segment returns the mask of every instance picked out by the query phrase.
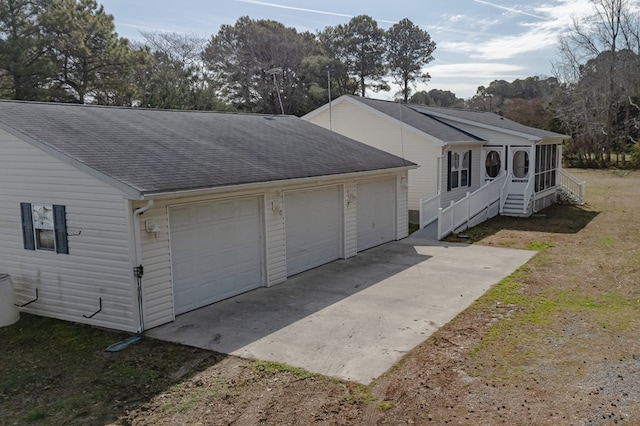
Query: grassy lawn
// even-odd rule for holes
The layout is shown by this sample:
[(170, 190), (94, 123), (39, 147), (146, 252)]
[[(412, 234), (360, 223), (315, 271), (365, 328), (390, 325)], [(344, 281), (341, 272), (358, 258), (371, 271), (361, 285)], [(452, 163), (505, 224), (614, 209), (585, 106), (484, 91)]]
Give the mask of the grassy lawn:
[(493, 287), (469, 308), (412, 351), (369, 387), (316, 375), (279, 363), (251, 361), (146, 339), (116, 353), (104, 352), (107, 346), (128, 337), (124, 334), (23, 314), (20, 323), (0, 330), (0, 424), (135, 424), (139, 425), (210, 424), (299, 424), (423, 424), (606, 425), (618, 423), (640, 424), (640, 204), (640, 172), (591, 171), (575, 171), (578, 177), (588, 182), (586, 206), (555, 205), (530, 218), (497, 217), (468, 231), (460, 242), (538, 251), (531, 261)]
[(25, 424), (78, 425), (110, 423), (127, 410), (135, 407), (196, 371), (211, 366), (223, 357), (213, 353), (180, 346), (147, 340), (135, 343), (122, 352), (105, 352), (106, 347), (127, 337), (128, 335), (31, 315), (22, 314), (21, 319), (17, 324), (0, 329), (0, 425)]

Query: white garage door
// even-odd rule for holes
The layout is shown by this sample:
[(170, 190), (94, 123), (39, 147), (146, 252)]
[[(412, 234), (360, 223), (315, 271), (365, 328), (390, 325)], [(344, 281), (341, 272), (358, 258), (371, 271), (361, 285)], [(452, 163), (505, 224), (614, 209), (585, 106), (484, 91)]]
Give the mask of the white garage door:
[(248, 197), (211, 202), (169, 207), (172, 270), (174, 293), (175, 314), (183, 313), (244, 292), (262, 286), (263, 245), (262, 238), (261, 197)]
[(293, 275), (339, 258), (341, 254), (342, 226), (341, 192), (340, 185), (316, 189), (296, 191), (285, 193), (285, 221), (286, 243), (287, 275)]
[(395, 193), (395, 181), (392, 177), (388, 179), (360, 182), (357, 185), (357, 250), (360, 251), (391, 241), (395, 239), (395, 216), (396, 212)]

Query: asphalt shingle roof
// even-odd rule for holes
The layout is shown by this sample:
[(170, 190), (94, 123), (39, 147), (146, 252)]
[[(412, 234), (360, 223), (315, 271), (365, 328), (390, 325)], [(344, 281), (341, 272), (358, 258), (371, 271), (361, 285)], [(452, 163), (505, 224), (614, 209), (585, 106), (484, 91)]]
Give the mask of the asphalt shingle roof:
[(433, 136), (445, 143), (465, 143), (483, 141), (483, 139), (477, 136), (456, 128), (415, 110), (408, 104), (401, 104), (397, 102), (379, 100), (349, 95), (348, 97), (362, 103), (423, 132)]
[(26, 136), (52, 148), (77, 161), (143, 193), (166, 192), (351, 173), (410, 166), (415, 164), (325, 129), (293, 116), (270, 116), (264, 115), (91, 106), (70, 104), (0, 101), (0, 124), (11, 129), (13, 134)]
[(494, 113), (481, 111), (476, 111), (451, 108), (432, 107), (412, 104), (411, 107), (415, 110), (427, 114), (434, 113), (441, 114), (489, 126), (521, 133), (541, 138), (566, 138), (567, 136), (553, 132), (523, 125)]
[(532, 127), (526, 126), (493, 113), (480, 111), (475, 111), (452, 108), (433, 107), (415, 104), (400, 104), (395, 102), (365, 98), (354, 96), (348, 96), (352, 99), (356, 100), (396, 119), (400, 120), (400, 110), (402, 110), (402, 121), (407, 124), (426, 133), (431, 134), (446, 143), (469, 141), (482, 141), (483, 139), (477, 136), (440, 121), (439, 116), (441, 115), (473, 122), (478, 124), (521, 133), (540, 138), (564, 138), (568, 136)]

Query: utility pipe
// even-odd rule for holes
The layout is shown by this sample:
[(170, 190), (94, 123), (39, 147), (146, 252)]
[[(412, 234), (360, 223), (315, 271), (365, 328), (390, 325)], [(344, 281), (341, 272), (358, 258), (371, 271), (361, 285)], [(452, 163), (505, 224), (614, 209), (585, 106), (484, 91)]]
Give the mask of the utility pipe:
[(137, 294), (139, 313), (139, 320), (140, 324), (138, 332), (139, 334), (143, 334), (145, 330), (144, 323), (144, 314), (143, 309), (144, 305), (143, 300), (142, 277), (143, 268), (142, 267), (142, 260), (143, 256), (140, 230), (139, 216), (141, 215), (153, 206), (154, 202), (151, 198), (146, 205), (135, 210), (133, 214), (135, 247), (135, 261), (134, 274), (137, 280)]

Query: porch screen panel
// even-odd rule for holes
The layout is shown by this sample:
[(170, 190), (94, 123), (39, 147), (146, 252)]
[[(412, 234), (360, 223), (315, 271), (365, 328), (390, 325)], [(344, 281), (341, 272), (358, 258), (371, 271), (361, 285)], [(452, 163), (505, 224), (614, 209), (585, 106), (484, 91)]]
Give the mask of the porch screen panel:
[(535, 186), (535, 191), (540, 192), (553, 187), (556, 185), (557, 160), (557, 144), (553, 144), (551, 145), (540, 145), (536, 147), (536, 163)]

